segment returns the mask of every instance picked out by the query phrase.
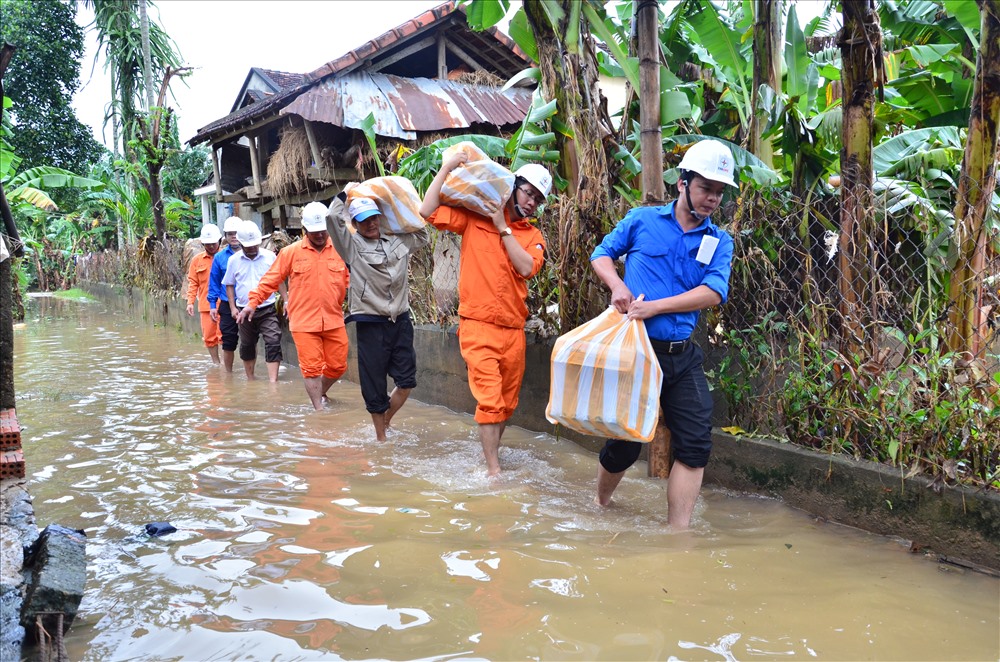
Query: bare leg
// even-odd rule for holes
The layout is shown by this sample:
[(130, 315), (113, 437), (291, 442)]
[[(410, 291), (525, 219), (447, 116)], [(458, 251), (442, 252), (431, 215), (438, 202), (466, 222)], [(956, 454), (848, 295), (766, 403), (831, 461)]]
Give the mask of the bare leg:
[(220, 364), (219, 347), (218, 345), (208, 347), (208, 351), (212, 359), (213, 363), (217, 365)]
[(222, 354), (224, 367), (226, 372), (233, 373), (233, 368), (235, 355), (235, 351), (223, 350)]
[(328, 391), (331, 387), (336, 381), (335, 379), (325, 376), (321, 376), (321, 398), (329, 399), (327, 395)]
[(503, 429), (503, 423), (498, 423), (494, 424), (479, 424), (479, 435), (487, 466), (487, 475), (491, 477), (500, 475), (499, 455), (500, 439)]
[(266, 363), (269, 381), (275, 384), (278, 380), (279, 371), (280, 367), (280, 362), (268, 362)]
[(625, 471), (614, 473), (609, 472), (598, 462), (597, 487), (597, 494), (595, 498), (595, 503), (602, 506), (609, 506), (613, 493), (624, 476)]
[(251, 360), (243, 360), (244, 367), (246, 375), (249, 381), (255, 379), (254, 371), (255, 371), (256, 358)]
[(395, 387), (390, 395), (390, 401), (389, 408), (384, 414), (384, 424), (386, 428), (390, 427), (392, 417), (398, 412), (406, 401), (412, 389), (402, 389)]
[[(322, 377), (312, 377), (310, 378), (304, 378), (305, 389), (314, 409), (318, 410), (322, 409), (322, 400), (323, 396), (322, 389)], [(270, 363), (267, 365), (270, 367)]]
[(704, 468), (692, 468), (676, 460), (672, 466), (668, 480), (667, 492), (668, 504), (668, 524), (675, 530), (688, 529), (702, 483)]
[(376, 434), (376, 439), (379, 441), (386, 441), (386, 436), (385, 431), (387, 426), (385, 421), (386, 415), (385, 411), (378, 413), (371, 413), (372, 418)]

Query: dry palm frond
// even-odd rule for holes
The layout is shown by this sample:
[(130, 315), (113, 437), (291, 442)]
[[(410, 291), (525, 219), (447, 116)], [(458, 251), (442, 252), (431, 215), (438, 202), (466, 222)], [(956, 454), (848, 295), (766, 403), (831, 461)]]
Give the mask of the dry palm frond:
[(482, 70), (471, 72), (463, 72), (454, 79), (454, 82), (470, 85), (479, 85), (493, 87), (502, 87), (505, 82), (502, 78), (490, 72)]

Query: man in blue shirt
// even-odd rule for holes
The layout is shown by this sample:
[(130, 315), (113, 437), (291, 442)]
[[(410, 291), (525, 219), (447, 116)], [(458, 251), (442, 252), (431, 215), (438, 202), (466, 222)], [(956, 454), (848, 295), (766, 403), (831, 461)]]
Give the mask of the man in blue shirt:
[[(591, 254), (591, 266), (611, 292), (611, 305), (631, 319), (643, 319), (664, 374), (660, 402), (665, 423), (670, 430), (674, 457), (667, 489), (669, 525), (677, 531), (688, 528), (711, 449), (711, 419), (713, 403), (703, 368), (703, 350), (690, 340), (701, 310), (723, 303), (727, 297), (733, 247), (732, 238), (708, 219), (719, 206), (726, 186), (735, 186), (733, 154), (722, 142), (705, 139), (691, 146), (680, 163), (681, 176), (678, 185), (679, 198), (666, 206), (637, 208), (630, 211)], [(637, 460), (643, 444), (610, 438), (600, 454), (596, 502), (605, 507), (627, 468)], [(614, 261), (625, 255), (625, 277), (620, 279)]]
[[(225, 287), (222, 283), (230, 256), (242, 251), (237, 236), (237, 231), (242, 221), (241, 217), (231, 216), (224, 223), (223, 232), (228, 246), (215, 255), (210, 271), (208, 297), (211, 318), (219, 323), (222, 336), (223, 364), (226, 372), (232, 372), (236, 349), (238, 345), (238, 326), (230, 313), (230, 308)], [(224, 305), (217, 305), (220, 300)]]

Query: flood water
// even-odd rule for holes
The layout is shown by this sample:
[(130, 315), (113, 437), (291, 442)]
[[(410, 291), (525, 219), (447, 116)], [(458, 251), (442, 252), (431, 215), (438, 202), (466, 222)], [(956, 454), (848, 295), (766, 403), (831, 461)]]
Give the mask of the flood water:
[[(38, 298), (30, 305), (26, 327), (15, 332), (17, 406), (37, 520), (86, 530), (89, 564), (86, 595), (65, 643), (71, 660), (529, 660), (726, 660), (808, 658), (824, 660), (996, 660), (1000, 654), (1000, 581), (983, 575), (949, 570), (907, 551), (898, 541), (817, 520), (778, 502), (706, 488), (691, 533), (666, 533), (665, 483), (644, 478), (644, 463), (629, 471), (608, 511), (592, 505), (596, 456), (566, 441), (513, 428), (506, 432), (501, 458), (506, 477), (499, 487), (487, 484), (473, 417), (411, 400), (398, 416), (388, 442), (376, 443), (357, 385), (346, 381), (333, 386), (330, 409), (312, 413), (296, 368), (283, 367), (279, 384), (267, 384), (262, 363), (255, 382), (221, 373), (194, 335), (148, 326), (97, 304)], [(142, 527), (151, 521), (170, 521), (179, 531), (161, 538), (148, 537)]]

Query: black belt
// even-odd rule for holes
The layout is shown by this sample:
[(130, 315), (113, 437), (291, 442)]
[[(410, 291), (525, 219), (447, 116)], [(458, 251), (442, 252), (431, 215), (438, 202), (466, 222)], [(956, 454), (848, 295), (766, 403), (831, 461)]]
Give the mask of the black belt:
[(674, 341), (664, 341), (649, 339), (655, 352), (671, 355), (676, 354), (680, 354), (686, 351), (693, 342), (689, 339)]

